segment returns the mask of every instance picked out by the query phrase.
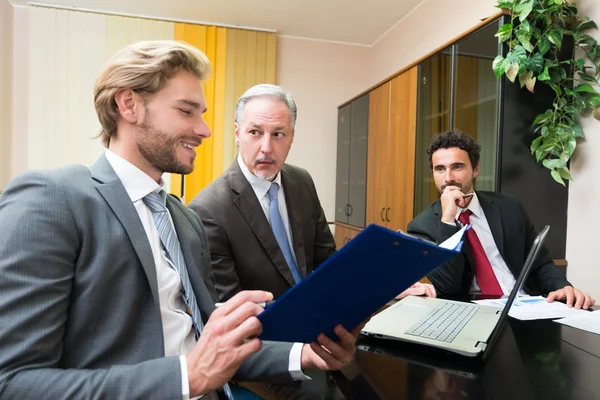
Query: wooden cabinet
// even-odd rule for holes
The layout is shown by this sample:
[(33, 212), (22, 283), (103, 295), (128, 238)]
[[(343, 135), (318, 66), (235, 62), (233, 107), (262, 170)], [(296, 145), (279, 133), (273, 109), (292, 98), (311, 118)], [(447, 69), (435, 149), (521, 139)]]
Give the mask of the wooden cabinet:
[(369, 94), (360, 97), (338, 110), (338, 136), (336, 182), (336, 204), (335, 221), (361, 227), (365, 226), (366, 172), (367, 147), (369, 112)]
[(361, 232), (362, 229), (344, 224), (335, 223), (335, 237), (336, 247), (338, 250), (342, 247), (357, 235)]
[(405, 230), (413, 215), (416, 113), (417, 107), (417, 67), (409, 70), (375, 89), (370, 92), (369, 111), (369, 128), (367, 168), (367, 199), (366, 224), (374, 223), (394, 229)]

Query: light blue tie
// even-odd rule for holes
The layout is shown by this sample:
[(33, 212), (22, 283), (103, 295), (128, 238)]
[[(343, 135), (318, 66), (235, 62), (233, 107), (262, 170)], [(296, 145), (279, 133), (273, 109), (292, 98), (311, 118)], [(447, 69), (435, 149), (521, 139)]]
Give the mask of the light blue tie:
[(294, 279), (295, 283), (297, 283), (302, 279), (299, 273), (296, 265), (289, 245), (288, 236), (279, 210), (278, 195), (279, 185), (276, 183), (272, 183), (268, 191), (270, 203), (269, 204), (269, 211), (272, 229), (278, 243)]
[[(182, 285), (182, 296), (190, 314), (195, 330), (196, 339), (198, 339), (203, 329), (203, 324), (195, 295), (192, 289), (187, 269), (180, 245), (171, 222), (165, 204), (166, 194), (163, 190), (158, 193), (152, 192), (143, 198), (144, 202), (152, 212), (155, 225), (159, 234), (162, 244), (180, 277)], [(225, 384), (223, 389), (228, 399), (233, 400), (233, 396), (228, 384)]]

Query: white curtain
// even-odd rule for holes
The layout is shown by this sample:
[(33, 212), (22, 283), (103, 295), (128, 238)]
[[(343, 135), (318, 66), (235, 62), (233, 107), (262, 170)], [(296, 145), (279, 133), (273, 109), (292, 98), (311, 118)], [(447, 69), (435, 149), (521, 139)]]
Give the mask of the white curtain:
[(28, 120), (28, 140), (27, 163), (29, 169), (46, 169), (76, 163), (90, 166), (105, 150), (99, 138), (95, 138), (101, 129), (93, 106), (93, 86), (106, 60), (122, 47), (140, 40), (174, 39), (174, 23), (36, 7), (29, 7), (30, 14)]

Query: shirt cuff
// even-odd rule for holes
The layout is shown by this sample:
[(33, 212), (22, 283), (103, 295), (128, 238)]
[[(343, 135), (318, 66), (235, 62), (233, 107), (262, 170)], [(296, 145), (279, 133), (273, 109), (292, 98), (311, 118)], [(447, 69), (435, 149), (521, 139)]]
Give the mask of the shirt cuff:
[(451, 222), (440, 221), (448, 225), (452, 226), (456, 226), (456, 222), (450, 223)]
[(182, 355), (178, 358), (180, 358), (181, 373), (182, 393), (182, 400), (189, 400), (190, 396), (189, 381), (186, 356)]
[(303, 373), (301, 366), (301, 357), (302, 353), (303, 343), (294, 343), (291, 349), (289, 357), (289, 363), (288, 367), (291, 378), (295, 381), (310, 380), (312, 379)]

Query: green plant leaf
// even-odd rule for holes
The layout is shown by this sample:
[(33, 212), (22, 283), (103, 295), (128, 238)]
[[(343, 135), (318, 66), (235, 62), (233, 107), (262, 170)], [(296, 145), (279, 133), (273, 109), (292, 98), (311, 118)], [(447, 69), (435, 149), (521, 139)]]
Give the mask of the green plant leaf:
[(522, 9), (519, 14), (519, 19), (522, 21), (526, 20), (527, 16), (528, 17), (532, 10), (534, 5), (534, 0), (530, 0), (524, 3)]
[(542, 81), (546, 81), (550, 80), (550, 78), (548, 66), (546, 66), (541, 74), (538, 76), (538, 80)]
[(557, 170), (551, 170), (551, 175), (554, 180), (564, 186), (565, 186), (565, 184), (562, 178)]
[(512, 10), (512, 9), (514, 6), (514, 0), (507, 0), (505, 1), (499, 1), (497, 5), (496, 4), (496, 8), (503, 9), (507, 9)]
[(588, 74), (581, 71), (579, 71), (578, 74), (580, 79), (588, 82), (597, 83), (597, 82), (596, 78)]
[(543, 70), (544, 60), (543, 56), (539, 53), (535, 53), (529, 60), (528, 65), (528, 69), (530, 70), (536, 75), (540, 74)]
[(597, 94), (590, 98), (589, 103), (590, 106), (595, 108), (600, 107), (600, 94)]
[(543, 138), (544, 137), (540, 136), (533, 140), (530, 146), (531, 155), (532, 154), (533, 154), (539, 146), (543, 139)]
[(551, 109), (547, 110), (544, 113), (540, 114), (537, 116), (532, 124), (534, 126), (541, 124), (545, 122), (551, 117), (553, 113)]
[(497, 78), (501, 76), (505, 71), (505, 66), (506, 60), (502, 55), (498, 55), (494, 60), (492, 65), (494, 73)]
[(580, 124), (576, 122), (576, 123), (573, 124), (573, 132), (574, 138), (579, 137), (584, 137), (584, 133), (582, 128), (581, 128)]
[(584, 92), (589, 93), (596, 93), (595, 89), (588, 83), (584, 83), (584, 84), (579, 85), (574, 88), (573, 91), (576, 93)]
[(553, 43), (559, 49), (560, 49), (562, 45), (563, 35), (562, 31), (556, 30), (552, 30), (549, 34), (548, 38), (552, 44)]
[(510, 81), (514, 83), (519, 71), (519, 65), (516, 63), (512, 63), (508, 64), (505, 70), (505, 73), (507, 77)]
[(561, 168), (565, 166), (565, 162), (563, 160), (557, 159), (546, 159), (542, 161), (542, 165), (547, 168), (552, 170), (557, 168)]
[(567, 167), (562, 167), (564, 168), (559, 168), (558, 171), (560, 175), (563, 179), (570, 180), (572, 180), (572, 178), (569, 171)]
[(598, 27), (594, 21), (588, 20), (583, 22), (576, 28), (580, 31), (583, 31), (591, 29), (598, 29)]
[(499, 43), (502, 43), (510, 39), (510, 38), (512, 34), (513, 24), (509, 23), (507, 23), (501, 27), (495, 35), (495, 37), (498, 37)]
[(539, 53), (543, 56), (547, 53), (551, 46), (551, 44), (547, 37), (545, 37), (539, 40), (537, 45), (539, 50)]

